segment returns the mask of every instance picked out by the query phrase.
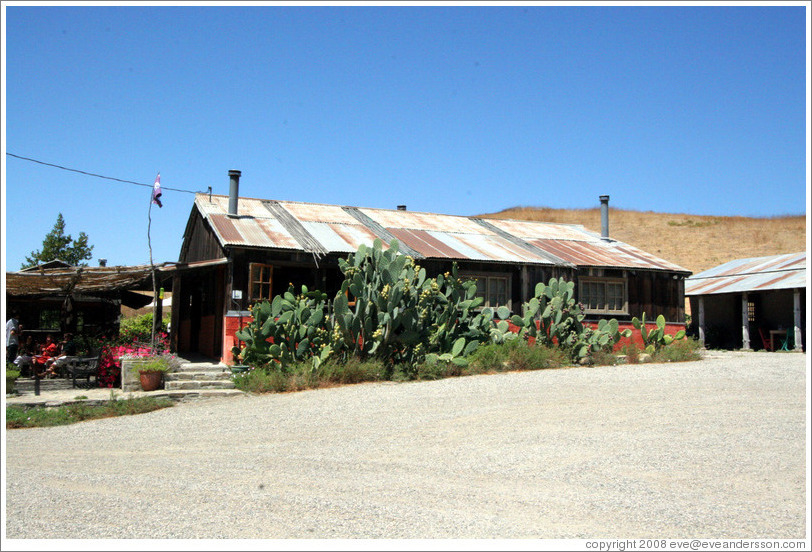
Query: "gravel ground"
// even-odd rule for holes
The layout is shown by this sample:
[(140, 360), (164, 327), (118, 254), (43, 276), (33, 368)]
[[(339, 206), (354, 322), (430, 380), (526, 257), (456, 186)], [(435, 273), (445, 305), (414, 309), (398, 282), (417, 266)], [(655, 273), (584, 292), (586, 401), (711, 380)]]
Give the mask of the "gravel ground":
[(6, 431), (6, 539), (103, 539), (110, 538), (385, 539), (752, 538), (804, 538), (806, 534), (806, 354), (712, 352), (702, 362), (566, 369), (457, 378), (433, 382), (367, 384), (289, 394), (210, 399), (142, 415), (86, 422), (70, 426)]

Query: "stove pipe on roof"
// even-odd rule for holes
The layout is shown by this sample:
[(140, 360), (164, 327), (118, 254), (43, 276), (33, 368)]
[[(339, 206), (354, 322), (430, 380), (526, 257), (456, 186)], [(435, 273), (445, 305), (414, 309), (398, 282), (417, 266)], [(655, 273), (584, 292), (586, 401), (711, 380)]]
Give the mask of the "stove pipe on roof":
[(609, 195), (601, 195), (599, 197), (601, 204), (601, 238), (609, 238), (609, 230), (608, 209)]
[(237, 170), (229, 170), (230, 186), (229, 201), (228, 216), (233, 217), (237, 217), (238, 207), (239, 179), (241, 175), (241, 171)]

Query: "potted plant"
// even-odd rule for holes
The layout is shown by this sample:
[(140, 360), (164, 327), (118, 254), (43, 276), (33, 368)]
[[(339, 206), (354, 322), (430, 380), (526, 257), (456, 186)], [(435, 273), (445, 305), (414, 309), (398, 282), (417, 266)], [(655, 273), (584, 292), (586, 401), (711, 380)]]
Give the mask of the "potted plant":
[(154, 355), (156, 356), (143, 357), (139, 363), (132, 368), (132, 372), (138, 372), (141, 386), (144, 391), (154, 391), (160, 387), (163, 379), (163, 375), (171, 370), (170, 357), (167, 355)]

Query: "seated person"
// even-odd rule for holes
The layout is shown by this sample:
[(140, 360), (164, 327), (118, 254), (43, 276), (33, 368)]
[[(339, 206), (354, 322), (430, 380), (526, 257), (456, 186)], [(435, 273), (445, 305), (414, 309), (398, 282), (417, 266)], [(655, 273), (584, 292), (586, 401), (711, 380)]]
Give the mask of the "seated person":
[(62, 351), (63, 355), (68, 356), (77, 356), (77, 347), (72, 333), (66, 333), (62, 345)]
[(40, 355), (34, 357), (36, 372), (41, 374), (44, 367), (44, 375), (54, 377), (58, 376), (53, 364), (59, 353), (59, 345), (53, 341), (52, 335), (48, 333), (46, 340), (41, 349)]
[(33, 368), (34, 356), (37, 349), (32, 335), (28, 334), (21, 342), (17, 356), (13, 362), (19, 369), (22, 375), (26, 376), (31, 375)]
[(67, 365), (69, 358), (77, 355), (77, 346), (73, 339), (73, 333), (65, 333), (64, 338), (61, 344), (61, 355), (56, 358), (54, 364), (55, 368), (61, 368)]

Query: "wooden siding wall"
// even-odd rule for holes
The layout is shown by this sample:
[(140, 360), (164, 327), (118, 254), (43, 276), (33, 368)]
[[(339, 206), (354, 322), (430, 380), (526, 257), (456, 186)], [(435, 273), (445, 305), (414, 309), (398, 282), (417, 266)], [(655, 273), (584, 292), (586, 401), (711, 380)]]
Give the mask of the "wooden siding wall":
[(628, 287), (629, 317), (635, 316), (639, 318), (645, 312), (647, 320), (653, 320), (662, 313), (667, 322), (682, 323), (685, 317), (684, 300), (684, 280), (681, 276), (674, 280), (672, 273), (637, 271), (628, 275)]
[(225, 253), (207, 222), (200, 216), (196, 214), (190, 234), (186, 239), (184, 244), (184, 248), (181, 255), (180, 262), (191, 262), (215, 259), (224, 257)]

